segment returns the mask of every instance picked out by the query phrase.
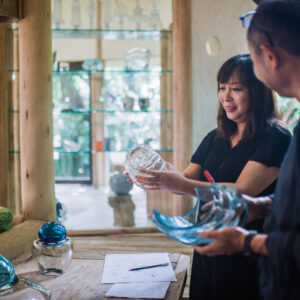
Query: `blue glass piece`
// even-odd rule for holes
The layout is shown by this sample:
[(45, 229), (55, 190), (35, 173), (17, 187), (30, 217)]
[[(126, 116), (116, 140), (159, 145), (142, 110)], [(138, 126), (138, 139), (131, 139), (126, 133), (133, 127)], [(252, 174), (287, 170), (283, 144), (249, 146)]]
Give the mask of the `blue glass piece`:
[(248, 208), (247, 203), (244, 198), (233, 189), (215, 184), (207, 188), (196, 188), (197, 200), (193, 210), (182, 216), (166, 216), (153, 209), (152, 220), (158, 229), (171, 238), (184, 244), (195, 245), (212, 243), (213, 239), (206, 239), (200, 236), (200, 233), (204, 231), (216, 229), (227, 226), (237, 226), (247, 221), (248, 215)]
[(41, 227), (38, 233), (40, 243), (58, 243), (64, 241), (66, 238), (66, 230), (64, 226), (57, 222), (48, 222), (41, 226)]
[(89, 58), (85, 60), (82, 65), (82, 68), (87, 71), (98, 71), (98, 72), (103, 70), (103, 66), (102, 62), (98, 59)]
[(15, 280), (15, 274), (14, 269), (12, 265), (4, 256), (0, 255), (0, 288), (10, 284)]

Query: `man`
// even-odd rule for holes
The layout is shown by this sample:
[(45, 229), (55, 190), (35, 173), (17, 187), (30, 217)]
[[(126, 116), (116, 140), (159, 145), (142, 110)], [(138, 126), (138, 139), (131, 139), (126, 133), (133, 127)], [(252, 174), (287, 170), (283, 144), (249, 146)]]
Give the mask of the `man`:
[[(274, 197), (262, 199), (247, 197), (250, 212), (249, 221), (262, 215), (264, 210), (270, 209), (265, 226), (265, 234), (256, 234), (240, 228), (233, 228), (229, 227), (217, 230), (207, 231), (200, 235), (204, 237), (216, 239), (211, 244), (201, 247), (194, 247), (201, 254), (211, 256), (225, 254), (232, 254), (244, 251), (246, 255), (259, 255), (259, 265), (260, 269), (259, 282), (262, 295), (264, 299), (300, 299), (300, 125), (299, 122), (294, 131), (294, 138), (281, 169)], [(250, 12), (241, 17), (244, 26), (249, 27), (247, 36), (249, 49), (254, 65), (255, 75), (270, 88), (278, 92), (281, 96), (294, 97), (300, 102), (300, 2), (284, 1), (265, 1), (259, 5), (255, 12)], [(265, 207), (260, 204), (265, 202)]]

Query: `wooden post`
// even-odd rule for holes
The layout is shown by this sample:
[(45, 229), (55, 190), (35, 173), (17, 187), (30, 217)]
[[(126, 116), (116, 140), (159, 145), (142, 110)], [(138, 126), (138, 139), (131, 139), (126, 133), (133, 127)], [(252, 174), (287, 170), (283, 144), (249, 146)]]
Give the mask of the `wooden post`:
[[(172, 200), (172, 194), (168, 192), (159, 190), (160, 191), (147, 191), (147, 212), (149, 216), (151, 216), (152, 210), (155, 209), (164, 214), (169, 215), (181, 214), (181, 207), (179, 207), (180, 211), (178, 211), (178, 207), (175, 206)], [(171, 149), (173, 143), (172, 139), (173, 133), (172, 112), (161, 112), (160, 137), (160, 149)], [(171, 73), (162, 73), (160, 79), (160, 92), (161, 110), (172, 110), (172, 78)], [(172, 70), (172, 35), (169, 33), (165, 33), (160, 40), (161, 68), (163, 71)], [(173, 163), (173, 152), (161, 152), (160, 154), (164, 160)]]
[(52, 48), (51, 25), (51, 0), (24, 0), (23, 5), (24, 17), (19, 24), (20, 90), (20, 130), (21, 144), (20, 142), (22, 201), (24, 219), (56, 220), (56, 209), (54, 193), (54, 171), (53, 148), (52, 103)]
[[(191, 84), (192, 80), (191, 75), (191, 0), (173, 0), (173, 134), (173, 161), (176, 168), (180, 171), (184, 171), (190, 162), (190, 158), (192, 154), (192, 89)], [(190, 208), (192, 203), (190, 198), (174, 196), (174, 204), (184, 212)]]
[(8, 110), (7, 87), (7, 81), (6, 50), (6, 24), (0, 24), (0, 92), (0, 129), (0, 159), (1, 171), (2, 175), (0, 177), (0, 206), (10, 207), (8, 199)]
[[(93, 152), (92, 159), (92, 166), (93, 174), (92, 179), (94, 188), (98, 188), (107, 184), (107, 175), (108, 171), (107, 156), (105, 152)], [(99, 102), (99, 99), (103, 85), (104, 73), (100, 73), (96, 74), (91, 74), (91, 109), (104, 109), (103, 103)], [(104, 113), (97, 112), (99, 113), (92, 113), (92, 146), (94, 150), (96, 141), (102, 141), (103, 146), (104, 132)], [(97, 39), (96, 49), (97, 57), (98, 59), (102, 60), (102, 39)], [(97, 0), (97, 28), (101, 28), (101, 2)]]
[[(18, 42), (18, 33), (10, 29), (7, 33), (6, 41), (7, 63), (8, 69), (15, 71), (9, 74), (8, 83), (8, 109), (10, 112), (8, 115), (8, 137), (10, 154), (9, 152), (8, 173), (8, 191), (10, 207), (16, 215), (20, 215), (22, 213), (21, 202), (21, 193), (20, 170), (20, 133), (19, 110), (19, 73), (16, 71), (19, 69)], [(11, 25), (7, 25), (11, 27)]]

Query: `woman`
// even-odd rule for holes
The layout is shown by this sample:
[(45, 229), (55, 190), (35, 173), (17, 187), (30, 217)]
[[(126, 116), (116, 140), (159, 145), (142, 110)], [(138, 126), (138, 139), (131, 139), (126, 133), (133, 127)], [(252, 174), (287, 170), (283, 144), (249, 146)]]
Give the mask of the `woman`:
[[(205, 137), (191, 159), (191, 163), (182, 175), (168, 162), (168, 171), (164, 172), (141, 170), (152, 177), (137, 176), (137, 180), (153, 189), (163, 189), (174, 193), (195, 195), (194, 187), (204, 187), (210, 185), (203, 173), (207, 169), (217, 182), (235, 188), (240, 192), (252, 196), (263, 196), (273, 193), (280, 166), (291, 139), (290, 133), (279, 121), (272, 92), (257, 80), (253, 72), (252, 62), (248, 54), (233, 56), (221, 66), (217, 76), (219, 105), (217, 122), (219, 126)], [(190, 299), (259, 299), (259, 293), (257, 287), (256, 261), (252, 258), (246, 257), (241, 254), (230, 256), (206, 257), (194, 252), (190, 291)], [(262, 230), (263, 219), (248, 224), (247, 228)]]

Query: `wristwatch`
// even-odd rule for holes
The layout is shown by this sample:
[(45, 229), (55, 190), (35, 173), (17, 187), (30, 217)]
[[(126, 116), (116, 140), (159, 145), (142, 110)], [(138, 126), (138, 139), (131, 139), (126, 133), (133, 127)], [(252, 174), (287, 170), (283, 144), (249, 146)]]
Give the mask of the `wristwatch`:
[(250, 230), (248, 234), (246, 235), (244, 243), (244, 255), (250, 257), (254, 258), (258, 258), (258, 254), (253, 251), (252, 250), (250, 245), (251, 241), (257, 233), (258, 232), (254, 230)]

